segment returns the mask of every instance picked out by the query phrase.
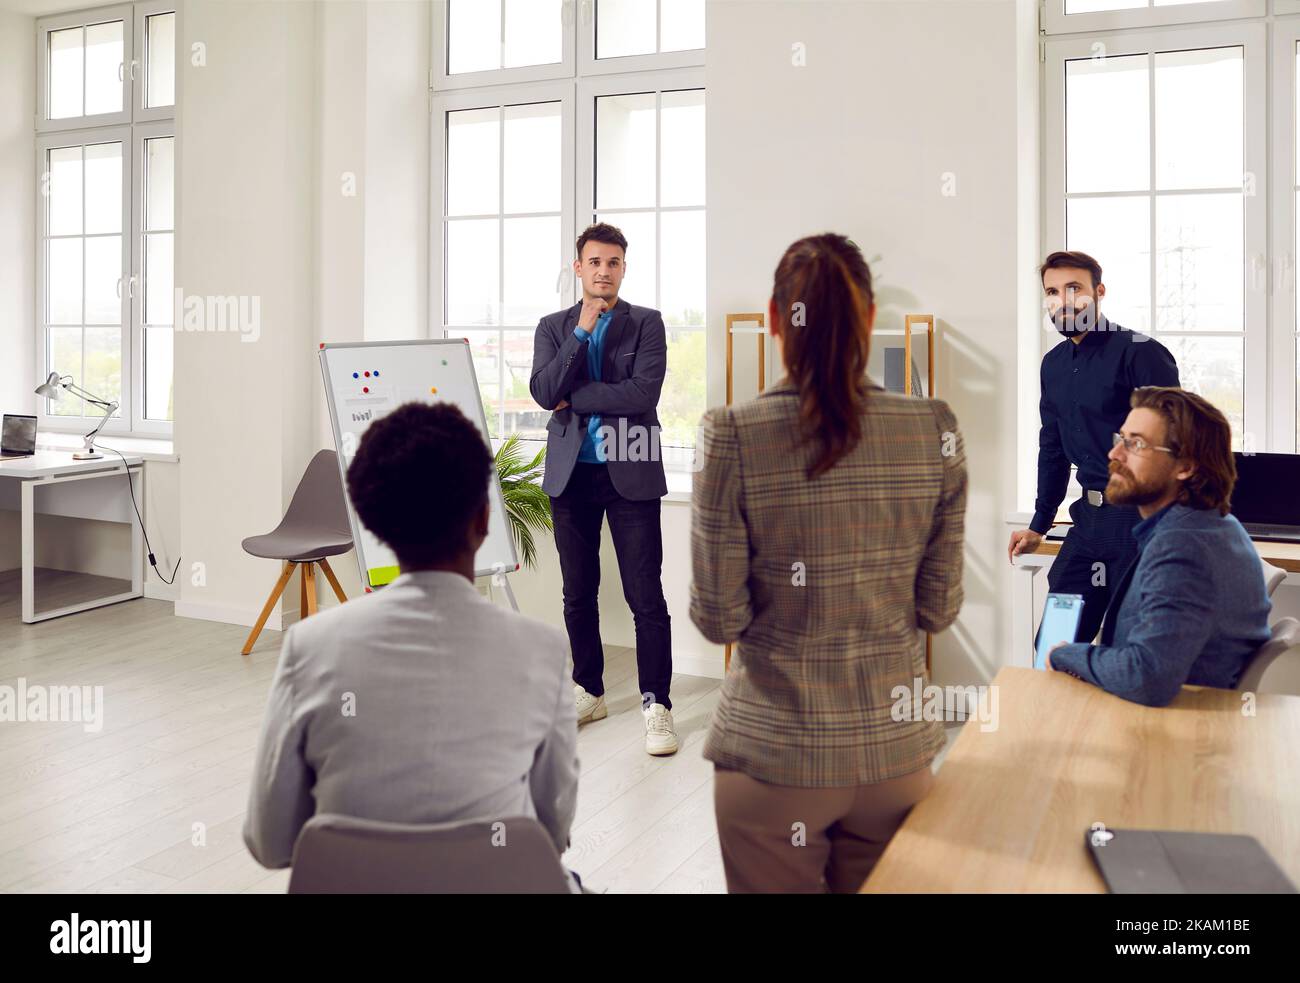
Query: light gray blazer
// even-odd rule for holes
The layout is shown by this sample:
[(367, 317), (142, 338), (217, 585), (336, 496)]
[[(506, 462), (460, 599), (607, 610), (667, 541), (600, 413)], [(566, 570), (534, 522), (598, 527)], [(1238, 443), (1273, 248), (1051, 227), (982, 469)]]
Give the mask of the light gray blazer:
[(562, 853), (567, 846), (577, 790), (576, 718), (565, 633), (491, 604), (462, 575), (426, 571), (404, 574), (387, 587), (297, 623), (287, 633), (271, 689), (253, 775), (243, 838), (253, 856), (266, 867), (288, 867), (300, 829), (316, 811), (401, 823), (439, 823), (521, 815), (536, 816)]

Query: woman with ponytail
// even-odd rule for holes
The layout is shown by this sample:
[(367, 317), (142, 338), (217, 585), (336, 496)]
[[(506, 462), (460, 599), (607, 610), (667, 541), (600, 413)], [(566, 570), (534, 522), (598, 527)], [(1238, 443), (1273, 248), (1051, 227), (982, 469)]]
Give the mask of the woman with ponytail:
[(703, 753), (715, 766), (715, 808), (728, 888), (731, 892), (857, 891), (911, 807), (930, 790), (932, 760), (944, 744), (942, 724), (915, 714), (912, 693), (928, 684), (923, 631), (940, 632), (954, 622), (962, 601), (962, 546), (967, 481), (963, 447), (955, 418), (945, 402), (887, 393), (866, 376), (875, 308), (870, 269), (857, 246), (842, 235), (826, 234), (800, 239), (787, 249), (776, 269), (768, 315), (787, 372), (781, 380), (749, 403), (710, 410), (704, 417), (700, 451), (704, 460), (692, 492), (692, 621), (712, 642), (737, 644)]

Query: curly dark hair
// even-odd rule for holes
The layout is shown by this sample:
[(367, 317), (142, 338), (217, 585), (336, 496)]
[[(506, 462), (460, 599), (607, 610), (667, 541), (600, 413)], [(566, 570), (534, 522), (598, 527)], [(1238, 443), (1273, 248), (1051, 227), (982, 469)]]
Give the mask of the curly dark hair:
[(409, 402), (374, 422), (365, 432), (347, 474), (348, 493), (362, 523), (396, 552), (402, 568), (441, 564), (454, 560), (466, 547), (470, 522), (486, 506), (493, 458), (480, 431), (457, 407), (449, 403), (429, 404)]

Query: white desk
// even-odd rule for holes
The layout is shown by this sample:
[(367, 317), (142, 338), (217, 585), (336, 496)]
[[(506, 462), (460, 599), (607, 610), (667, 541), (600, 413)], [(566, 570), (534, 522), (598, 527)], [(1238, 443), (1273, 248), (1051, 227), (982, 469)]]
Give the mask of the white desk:
[[(71, 451), (40, 451), (30, 457), (0, 461), (0, 508), (21, 512), (21, 546), (22, 622), (31, 623), (143, 596), (143, 538), (132, 503), (128, 479), (132, 484), (140, 511), (144, 515), (144, 501), (141, 457), (127, 454), (125, 466), (119, 455), (108, 451), (101, 460), (73, 461)], [(36, 613), (34, 591), (35, 547), (35, 515), (46, 514), (130, 524), (131, 533), (130, 574), (131, 590)]]

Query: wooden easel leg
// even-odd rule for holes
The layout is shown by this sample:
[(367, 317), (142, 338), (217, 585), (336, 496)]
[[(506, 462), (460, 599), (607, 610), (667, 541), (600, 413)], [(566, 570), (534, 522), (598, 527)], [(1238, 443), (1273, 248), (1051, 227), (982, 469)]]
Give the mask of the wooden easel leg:
[(340, 603), (346, 602), (347, 598), (329, 564), (327, 558), (323, 558), (318, 561), (324, 574)]
[(263, 627), (275, 605), (279, 600), (294, 570), (296, 563), (287, 560), (284, 569), (272, 591), (255, 625), (252, 629), (244, 646), (241, 654), (245, 656), (249, 655)]
[(315, 562), (309, 561), (303, 564), (303, 578), (305, 586), (305, 597), (308, 617), (317, 613), (317, 586), (315, 576)]

